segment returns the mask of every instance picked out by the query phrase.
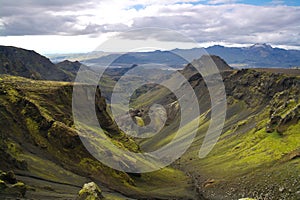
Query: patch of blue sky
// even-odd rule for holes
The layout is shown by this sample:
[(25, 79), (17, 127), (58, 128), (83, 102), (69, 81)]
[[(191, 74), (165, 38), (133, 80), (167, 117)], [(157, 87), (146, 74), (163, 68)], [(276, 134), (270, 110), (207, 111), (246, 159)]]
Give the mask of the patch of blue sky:
[[(204, 4), (212, 4), (212, 2), (216, 2), (213, 4), (221, 4), (236, 3), (253, 5), (262, 6), (279, 5), (296, 6), (300, 6), (300, 1), (298, 0), (231, 0), (233, 1), (227, 0), (220, 0), (216, 1), (212, 0), (208, 0), (204, 1), (205, 0), (198, 0), (200, 1), (182, 2), (183, 3), (187, 3), (195, 5)], [(180, 2), (177, 3), (181, 4)], [(220, 3), (215, 3), (218, 2)]]

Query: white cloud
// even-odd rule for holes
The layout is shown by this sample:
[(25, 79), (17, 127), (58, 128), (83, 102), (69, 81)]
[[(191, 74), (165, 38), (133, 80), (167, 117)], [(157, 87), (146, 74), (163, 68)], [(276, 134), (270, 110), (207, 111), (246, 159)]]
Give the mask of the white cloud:
[(276, 5), (282, 5), (286, 2), (283, 0), (272, 0), (271, 3), (271, 4)]
[(232, 4), (238, 2), (237, 0), (209, 0), (208, 3), (209, 4)]
[(33, 35), (27, 36), (7, 36), (0, 39), (2, 45), (10, 46), (14, 46), (27, 49), (36, 51), (43, 54), (66, 53), (72, 53), (87, 52), (94, 51), (96, 47), (105, 41), (111, 36), (115, 34), (112, 33), (108, 33), (96, 38), (92, 38), (88, 36), (69, 36), (49, 35), (45, 36), (39, 35), (31, 36)]
[[(103, 1), (90, 0), (83, 4), (82, 1), (61, 1), (64, 3), (60, 5), (58, 0), (49, 0), (47, 3), (36, 0), (32, 0), (33, 4), (29, 4), (24, 1), (18, 1), (19, 6), (13, 2), (1, 5), (0, 12), (0, 35), (19, 35), (18, 40), (24, 35), (65, 35), (76, 36), (85, 35), (83, 39), (79, 40), (82, 37), (78, 37), (78, 42), (86, 45), (89, 38), (92, 40), (98, 37), (104, 38), (105, 36), (132, 29), (146, 27), (160, 27), (173, 29), (194, 39), (198, 42), (203, 43), (246, 44), (252, 43), (263, 42), (270, 43), (274, 45), (295, 46), (300, 46), (300, 8), (280, 5), (258, 6), (241, 4), (237, 4), (232, 0), (209, 0), (210, 5), (196, 3), (202, 1), (194, 0), (117, 0), (101, 0)], [(139, 35), (122, 34), (132, 39), (150, 38), (169, 42), (172, 38), (156, 34), (150, 34), (142, 31)], [(2, 44), (8, 37), (1, 37)]]

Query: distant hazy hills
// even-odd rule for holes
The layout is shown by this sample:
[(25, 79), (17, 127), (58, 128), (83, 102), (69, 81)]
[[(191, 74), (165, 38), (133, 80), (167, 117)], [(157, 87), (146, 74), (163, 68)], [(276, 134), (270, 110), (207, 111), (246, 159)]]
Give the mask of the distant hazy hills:
[[(146, 66), (151, 65), (154, 67), (162, 67), (167, 66), (176, 68), (181, 67), (185, 64), (189, 63), (185, 60), (185, 59), (170, 51), (165, 51), (155, 50), (157, 51), (147, 52), (134, 52), (123, 54), (112, 54), (98, 58), (89, 59), (87, 60), (83, 60), (84, 63), (103, 65), (122, 66), (130, 66), (134, 64), (143, 65), (141, 66), (146, 65)], [(193, 58), (198, 58), (199, 56), (195, 57)]]
[[(177, 68), (182, 68), (186, 64), (197, 58), (201, 57), (205, 51), (210, 54), (219, 56), (224, 59), (227, 63), (233, 67), (242, 68), (281, 68), (300, 67), (300, 50), (287, 50), (273, 47), (267, 44), (256, 44), (248, 47), (226, 47), (217, 45), (203, 49), (202, 48), (184, 49), (175, 49), (171, 51), (159, 51), (159, 50), (151, 52), (132, 52), (124, 54), (114, 53), (107, 55), (103, 53), (98, 57), (94, 56), (91, 58), (81, 60), (82, 56), (74, 55), (65, 56), (64, 59), (74, 58), (74, 56), (86, 64), (93, 64), (104, 65), (111, 64), (115, 66), (126, 66), (128, 67), (134, 64), (156, 67), (162, 67), (167, 66)], [(57, 61), (57, 57), (53, 57), (50, 59)], [(95, 52), (89, 53), (95, 55)]]
[[(182, 68), (187, 64), (193, 60), (201, 57), (205, 53), (204, 49), (199, 48), (189, 49), (175, 49), (171, 51), (135, 52), (124, 54), (115, 53), (111, 54), (104, 53), (100, 54), (91, 53), (95, 57), (88, 59), (73, 62), (65, 60), (55, 64), (46, 57), (39, 54), (33, 51), (23, 49), (15, 47), (4, 46), (0, 46), (0, 74), (7, 74), (17, 76), (21, 76), (33, 79), (53, 80), (64, 81), (73, 81), (78, 70), (82, 64), (100, 66), (105, 66), (110, 65), (118, 68), (108, 70), (107, 74), (124, 73), (121, 69), (117, 70), (120, 67), (126, 68), (126, 71), (136, 64), (145, 68), (152, 69)], [(218, 56), (225, 60), (231, 67), (244, 68), (272, 68), (274, 67), (281, 68), (300, 67), (300, 51), (296, 50), (289, 50), (274, 48), (266, 44), (256, 44), (252, 46), (241, 48), (233, 47), (213, 46), (205, 49), (209, 54)], [(63, 59), (69, 59), (66, 55)], [(52, 57), (51, 59), (58, 61), (57, 59)], [(97, 54), (101, 57), (95, 58)]]
[[(208, 53), (213, 55), (217, 55), (224, 59), (227, 63), (233, 67), (242, 68), (283, 68), (300, 67), (300, 50), (287, 50), (278, 48), (274, 48), (267, 44), (256, 44), (249, 47), (226, 47), (218, 45), (206, 48), (205, 49)], [(180, 49), (176, 49), (171, 52), (173, 52), (182, 55), (198, 58), (200, 53), (201, 53), (201, 49), (195, 48), (187, 50)]]
[(228, 63), (232, 65), (250, 68), (257, 67), (269, 67), (286, 68), (300, 66), (300, 51), (296, 50), (288, 50), (277, 48), (273, 48), (269, 45), (265, 44), (255, 44), (255, 45), (248, 47), (241, 48), (231, 47), (216, 46), (210, 47), (206, 49), (210, 54), (218, 55), (225, 59)]

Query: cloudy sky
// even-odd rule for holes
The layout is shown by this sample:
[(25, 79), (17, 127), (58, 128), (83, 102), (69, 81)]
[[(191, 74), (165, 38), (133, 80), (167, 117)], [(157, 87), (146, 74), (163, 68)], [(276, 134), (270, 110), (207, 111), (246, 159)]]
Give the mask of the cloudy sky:
[(240, 46), (258, 43), (268, 43), (274, 46), (293, 49), (300, 49), (300, 0), (294, 0), (285, 1), (279, 0), (255, 0), (251, 1), (241, 0), (84, 0), (44, 0), (0, 0), (0, 45), (11, 45), (35, 50), (41, 53), (61, 53), (84, 52), (92, 51), (103, 42), (120, 34), (129, 40), (144, 40), (149, 39), (159, 42), (173, 42), (177, 48), (189, 48), (191, 44), (184, 41), (172, 41), (172, 38), (159, 34), (150, 34), (146, 31), (140, 31), (134, 35), (125, 32), (134, 29), (141, 29), (147, 27), (158, 27), (172, 29), (194, 40), (200, 45), (205, 46), (215, 44), (234, 46)]

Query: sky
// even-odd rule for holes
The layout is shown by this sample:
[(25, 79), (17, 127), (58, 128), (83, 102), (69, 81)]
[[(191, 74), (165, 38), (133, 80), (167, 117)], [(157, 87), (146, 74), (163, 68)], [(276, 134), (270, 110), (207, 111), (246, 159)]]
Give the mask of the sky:
[(190, 48), (194, 45), (184, 39), (180, 41), (162, 34), (149, 34), (148, 30), (133, 32), (127, 31), (151, 27), (155, 27), (173, 30), (193, 40), (197, 46), (208, 46), (216, 44), (227, 46), (246, 46), (257, 43), (267, 43), (273, 46), (289, 49), (300, 49), (300, 0), (255, 0), (251, 1), (241, 0), (88, 0), (84, 1), (80, 0), (20, 0), (16, 1), (6, 0), (0, 0), (0, 45), (9, 45), (34, 50), (43, 54), (89, 52), (94, 50), (113, 51), (122, 51), (121, 47), (115, 44), (113, 48), (101, 48), (101, 43), (118, 38), (122, 38), (128, 41), (137, 42), (145, 40), (154, 41), (154, 43), (168, 43), (170, 48)]

